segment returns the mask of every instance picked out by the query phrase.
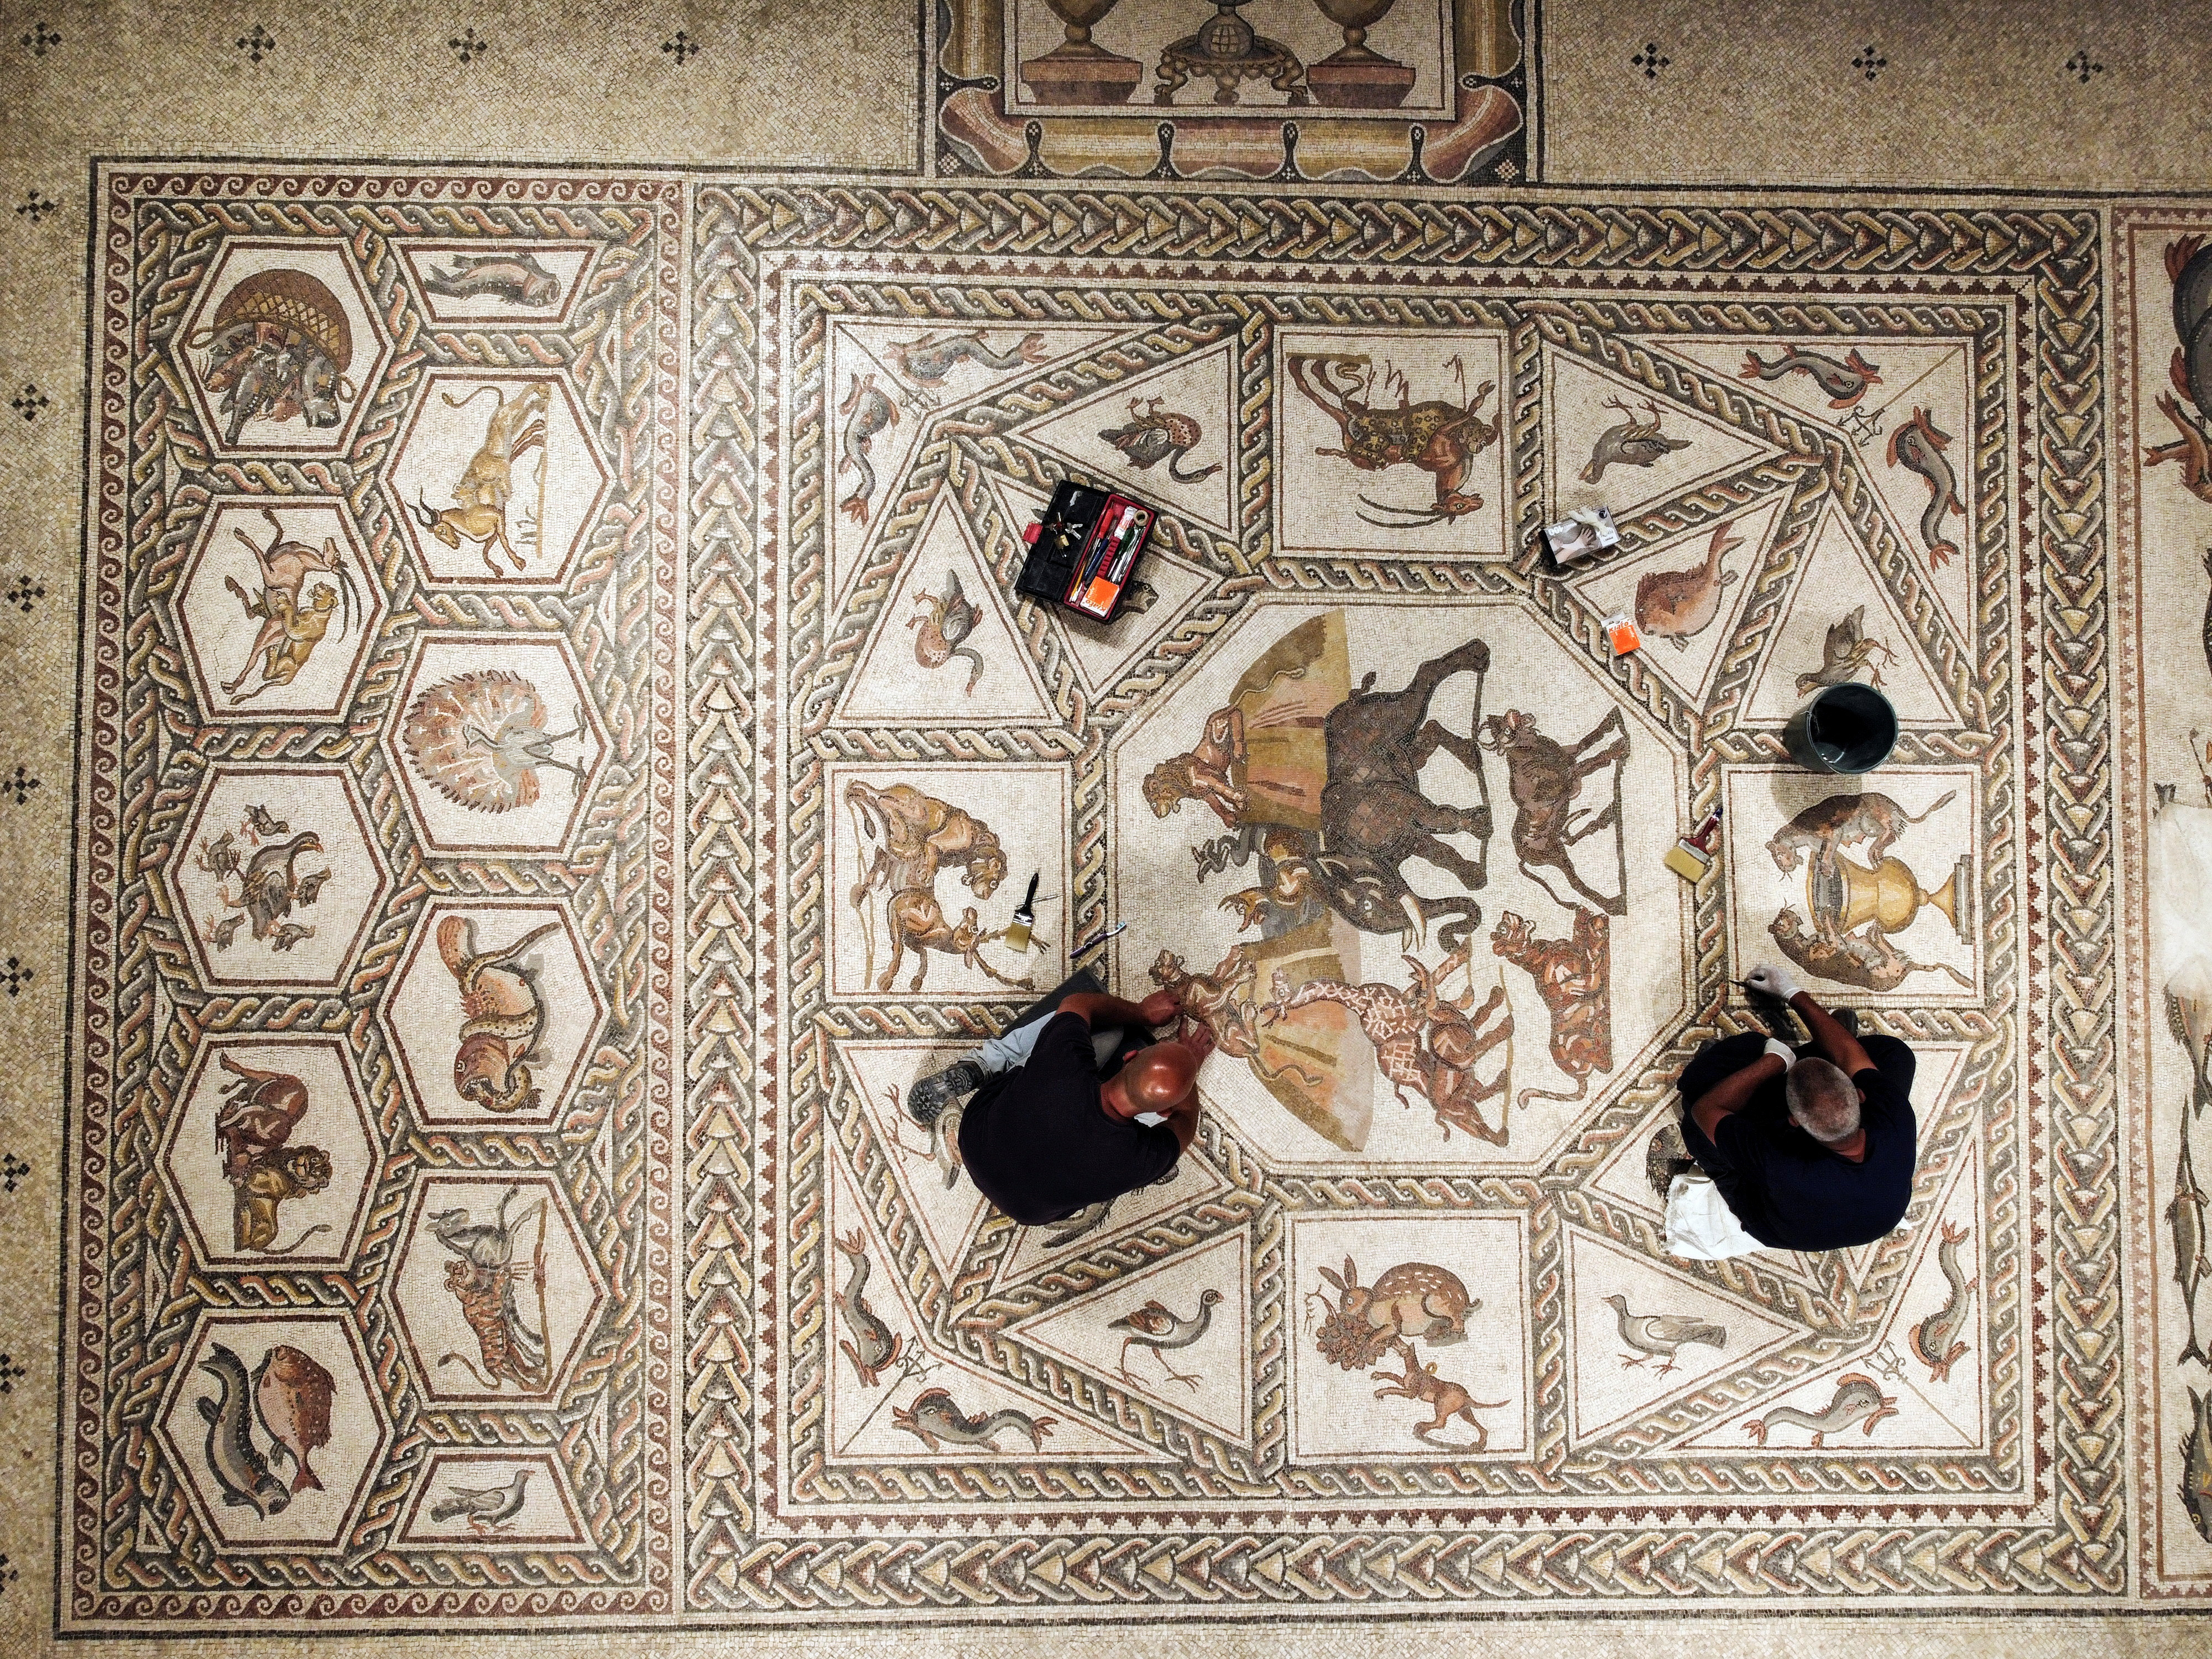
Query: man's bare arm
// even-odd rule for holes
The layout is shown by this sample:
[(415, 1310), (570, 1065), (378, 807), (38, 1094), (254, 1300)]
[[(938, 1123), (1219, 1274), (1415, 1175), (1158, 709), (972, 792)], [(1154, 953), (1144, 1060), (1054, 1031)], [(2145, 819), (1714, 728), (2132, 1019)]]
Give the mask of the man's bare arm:
[(1790, 1006), (1805, 1023), (1813, 1043), (1822, 1056), (1850, 1077), (1873, 1066), (1873, 1062), (1859, 1042), (1829, 1014), (1808, 992), (1800, 991), (1790, 1000)]
[(1759, 1059), (1722, 1080), (1692, 1105), (1691, 1115), (1698, 1129), (1711, 1139), (1723, 1118), (1747, 1105), (1765, 1083), (1781, 1078), (1788, 1069), (1780, 1057), (1773, 1054), (1762, 1054)]
[(1188, 1151), (1194, 1139), (1200, 1107), (1194, 1089), (1191, 1096), (1165, 1114), (1165, 1126), (1176, 1135), (1180, 1151)]

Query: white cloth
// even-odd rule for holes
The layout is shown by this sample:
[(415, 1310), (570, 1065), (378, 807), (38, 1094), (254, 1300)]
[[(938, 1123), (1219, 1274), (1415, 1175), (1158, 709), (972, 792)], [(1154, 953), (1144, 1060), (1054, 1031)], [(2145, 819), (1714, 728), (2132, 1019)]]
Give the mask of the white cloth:
[[(1046, 1024), (1057, 1014), (1055, 1009), (1000, 1036), (986, 1041), (975, 1057), (987, 1075), (994, 1076), (1026, 1064)], [(1120, 1028), (1109, 1027), (1091, 1032), (1096, 1066), (1103, 1068), (1120, 1044), (1121, 1035)]]
[[(2203, 1066), (2209, 1037), (2212, 1037), (2212, 928), (2206, 927), (2204, 896), (2212, 890), (2212, 809), (2174, 803), (2158, 809), (2151, 822), (2149, 909), (2156, 971), (2166, 994), (2174, 999), (2181, 1018), (2192, 1066)], [(2192, 1081), (2201, 1090), (2207, 1081), (2201, 1074)]]
[(2212, 930), (2205, 925), (2204, 896), (2212, 890), (2212, 809), (2172, 804), (2159, 810), (2152, 820), (2150, 908), (2159, 975), (2166, 989), (2185, 1000), (2204, 1000), (2212, 991)]
[(1753, 1253), (1765, 1248), (1745, 1231), (1713, 1182), (1699, 1170), (1676, 1175), (1669, 1187), (1666, 1207), (1665, 1244), (1668, 1255), (1688, 1260), (1708, 1261), (1727, 1260)]

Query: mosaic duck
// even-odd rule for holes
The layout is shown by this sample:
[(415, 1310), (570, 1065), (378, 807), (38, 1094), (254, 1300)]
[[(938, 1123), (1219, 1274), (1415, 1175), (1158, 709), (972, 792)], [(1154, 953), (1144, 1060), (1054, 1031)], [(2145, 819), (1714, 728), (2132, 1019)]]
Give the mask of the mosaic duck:
[(931, 670), (943, 665), (956, 656), (966, 659), (971, 665), (963, 693), (971, 695), (987, 665), (979, 652), (961, 643), (974, 631), (981, 616), (979, 607), (966, 598), (957, 571), (946, 569), (942, 596), (924, 591), (915, 597), (920, 613), (908, 618), (908, 629), (917, 629), (915, 651), (917, 664)]

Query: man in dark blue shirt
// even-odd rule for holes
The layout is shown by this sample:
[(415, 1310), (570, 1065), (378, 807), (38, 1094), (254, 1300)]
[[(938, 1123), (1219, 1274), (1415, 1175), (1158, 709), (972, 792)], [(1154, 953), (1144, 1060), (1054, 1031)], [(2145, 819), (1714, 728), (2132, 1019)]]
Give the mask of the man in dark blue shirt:
[(1692, 1059), (1681, 1079), (1684, 1142), (1748, 1234), (1770, 1249), (1820, 1251), (1872, 1242), (1894, 1229), (1908, 1206), (1916, 1161), (1917, 1126), (1909, 1096), (1917, 1062), (1909, 1047), (1896, 1039), (1873, 1034), (1862, 1038), (1796, 986), (1784, 969), (1759, 967), (1743, 982), (1753, 994), (1779, 999), (1802, 1019), (1813, 1042), (1802, 1050), (1752, 1032), (1709, 1042)]
[[(1176, 1019), (1180, 999), (1164, 990), (1136, 1005), (1104, 993), (1088, 975), (1079, 975), (977, 1055), (914, 1085), (906, 1101), (908, 1115), (932, 1129), (948, 1109), (960, 1111), (953, 1129), (963, 1164), (980, 1191), (1013, 1220), (1029, 1226), (1059, 1221), (1169, 1176), (1195, 1134), (1198, 1109), (1195, 1082), (1199, 1066), (1213, 1043), (1204, 1025), (1182, 1040), (1153, 1043), (1146, 1027)], [(963, 1109), (951, 1103), (971, 1088), (975, 1093)]]

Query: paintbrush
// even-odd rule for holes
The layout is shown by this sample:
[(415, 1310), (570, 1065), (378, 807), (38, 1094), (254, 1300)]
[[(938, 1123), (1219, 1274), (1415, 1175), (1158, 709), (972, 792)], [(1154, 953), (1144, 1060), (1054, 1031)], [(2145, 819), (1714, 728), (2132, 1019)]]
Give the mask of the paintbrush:
[(1041, 873), (1032, 872), (1024, 899), (1014, 913), (1012, 922), (1002, 937), (1007, 949), (1017, 951), (1026, 951), (1030, 944), (1035, 917), (1033, 908)]

